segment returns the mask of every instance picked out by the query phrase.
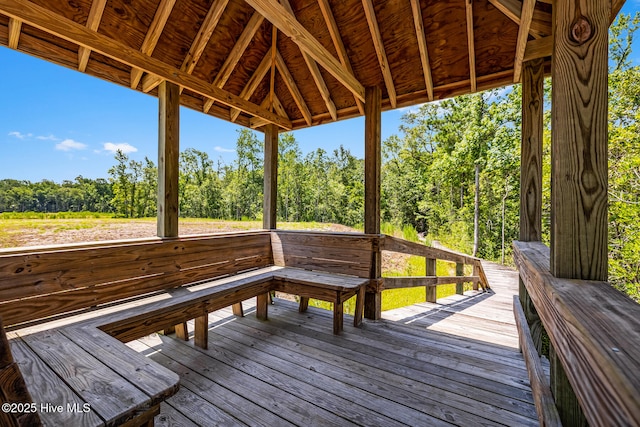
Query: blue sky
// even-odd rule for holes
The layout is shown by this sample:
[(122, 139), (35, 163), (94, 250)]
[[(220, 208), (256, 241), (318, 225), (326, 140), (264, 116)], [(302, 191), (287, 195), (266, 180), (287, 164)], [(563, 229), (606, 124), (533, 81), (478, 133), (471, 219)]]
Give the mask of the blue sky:
[[(117, 149), (123, 150), (131, 159), (142, 160), (145, 156), (157, 163), (157, 99), (153, 97), (0, 46), (0, 90), (3, 100), (0, 104), (0, 179), (10, 178), (33, 181), (48, 179), (58, 182), (75, 179), (79, 175), (89, 178), (108, 178), (108, 168), (114, 165), (114, 154)], [(181, 150), (192, 147), (207, 152), (212, 159), (229, 164), (235, 159), (234, 147), (239, 126), (182, 107), (181, 112)], [(358, 118), (293, 132), (304, 154), (321, 147), (329, 152), (342, 144), (358, 157), (363, 157), (364, 137), (364, 120)], [(382, 130), (383, 139), (397, 132), (404, 110), (383, 113)], [(628, 0), (622, 12), (633, 13), (640, 8), (640, 0)], [(638, 48), (633, 53), (638, 64)]]

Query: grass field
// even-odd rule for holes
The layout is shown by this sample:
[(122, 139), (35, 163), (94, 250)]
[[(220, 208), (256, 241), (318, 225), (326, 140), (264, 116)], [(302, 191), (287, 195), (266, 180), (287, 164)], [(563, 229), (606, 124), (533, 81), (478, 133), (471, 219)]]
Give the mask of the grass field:
[[(133, 219), (125, 218), (115, 218), (110, 214), (85, 212), (43, 213), (6, 213), (0, 213), (0, 248), (9, 248), (137, 238), (152, 237), (156, 235), (156, 218)], [(180, 218), (179, 225), (181, 235), (239, 231), (261, 229), (262, 225), (261, 221), (235, 221), (204, 219)], [(383, 276), (419, 276), (425, 273), (425, 258), (385, 253), (383, 257)], [(426, 301), (426, 288), (383, 290), (382, 301), (382, 311)], [(361, 231), (357, 229), (337, 224), (278, 222), (278, 228), (292, 230), (341, 231)], [(383, 224), (381, 232), (414, 241), (418, 241), (418, 235), (412, 227), (399, 228), (389, 224)], [(454, 264), (438, 261), (436, 274), (444, 276), (456, 275)], [(455, 293), (455, 285), (442, 285), (437, 288), (438, 299)], [(355, 297), (345, 303), (345, 312), (353, 314), (355, 306)], [(331, 304), (320, 301), (311, 300), (309, 305), (331, 309)]]

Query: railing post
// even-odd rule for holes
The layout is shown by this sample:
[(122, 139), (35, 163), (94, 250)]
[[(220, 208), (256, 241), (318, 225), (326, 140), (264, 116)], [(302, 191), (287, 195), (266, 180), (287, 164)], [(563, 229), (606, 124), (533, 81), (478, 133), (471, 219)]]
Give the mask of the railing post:
[[(430, 258), (425, 258), (426, 264), (426, 276), (436, 276), (436, 259)], [(426, 286), (426, 301), (429, 302), (435, 303), (437, 298), (437, 286)]]
[[(456, 276), (464, 276), (464, 264), (462, 263), (456, 263)], [(456, 294), (461, 295), (465, 294), (464, 293), (464, 283), (456, 283)]]
[[(473, 264), (473, 266), (472, 275), (475, 277), (479, 277), (480, 273), (480, 270), (478, 265), (477, 262)], [(476, 291), (479, 289), (479, 279), (473, 281), (473, 290)]]

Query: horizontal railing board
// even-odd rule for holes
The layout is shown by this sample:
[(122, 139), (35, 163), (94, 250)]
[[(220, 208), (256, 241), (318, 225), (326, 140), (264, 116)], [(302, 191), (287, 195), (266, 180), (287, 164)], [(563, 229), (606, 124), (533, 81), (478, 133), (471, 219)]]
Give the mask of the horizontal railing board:
[(479, 281), (479, 276), (413, 276), (411, 277), (384, 277), (382, 281), (382, 289), (390, 289), (403, 288), (418, 287), (435, 286), (447, 284), (470, 283)]
[(469, 256), (449, 251), (443, 249), (435, 248), (418, 243), (412, 242), (386, 235), (382, 238), (381, 249), (386, 251), (399, 252), (414, 255), (451, 262), (473, 265), (480, 259)]
[(640, 306), (605, 282), (555, 278), (549, 271), (549, 248), (538, 242), (514, 242), (514, 257), (522, 279), (559, 357), (572, 387), (576, 394), (589, 424), (595, 426), (626, 425), (640, 425), (640, 324)]

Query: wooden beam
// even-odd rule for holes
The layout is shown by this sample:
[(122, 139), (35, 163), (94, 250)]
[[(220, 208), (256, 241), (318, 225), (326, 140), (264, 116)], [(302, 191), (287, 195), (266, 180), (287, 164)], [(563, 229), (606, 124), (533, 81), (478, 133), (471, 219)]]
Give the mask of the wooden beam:
[[(106, 0), (93, 0), (90, 10), (88, 18), (86, 23), (86, 27), (93, 31), (97, 31), (106, 5)], [(85, 47), (80, 46), (78, 53), (78, 71), (85, 72), (91, 51)]]
[(515, 57), (514, 60), (514, 83), (519, 83), (521, 76), (523, 59), (524, 57), (529, 35), (529, 30), (533, 15), (536, 3), (536, 0), (523, 0), (523, 3), (520, 23), (517, 40)]
[[(551, 27), (552, 18), (551, 13), (546, 12), (536, 9), (534, 9), (532, 21), (529, 29), (531, 35), (535, 38), (540, 38), (552, 35), (552, 25)], [(489, 0), (490, 3), (506, 16), (519, 26), (521, 25), (522, 0)], [(545, 1), (537, 0), (543, 2)]]
[[(241, 58), (244, 52), (258, 30), (264, 19), (260, 14), (256, 12), (252, 16), (229, 54), (215, 78), (212, 87), (223, 88), (230, 77), (235, 67)], [(213, 100), (210, 99), (204, 102), (203, 112), (207, 113), (213, 104)]]
[[(328, 111), (335, 122), (337, 119), (337, 114), (335, 105), (333, 101), (329, 90), (324, 79), (321, 74), (318, 65), (308, 53), (301, 49), (301, 52), (304, 60), (320, 94), (324, 101)], [(295, 18), (294, 12), (290, 5), (289, 0), (280, 0), (280, 2), (287, 12)]]
[(134, 67), (142, 69), (208, 98), (214, 99), (230, 107), (237, 108), (251, 115), (263, 118), (285, 129), (291, 129), (291, 122), (283, 119), (275, 114), (222, 89), (212, 87), (206, 82), (138, 51), (98, 33), (91, 31), (85, 27), (70, 20), (61, 17), (56, 13), (41, 7), (27, 0), (0, 0), (0, 13), (21, 20), (30, 25), (74, 43), (84, 46), (122, 63)]
[(611, 11), (609, 23), (611, 25), (615, 20), (618, 14), (624, 5), (626, 1), (627, 0), (612, 0), (611, 7)]
[(474, 94), (477, 90), (476, 63), (475, 56), (474, 25), (472, 0), (465, 0), (466, 6), (466, 22), (467, 30), (468, 50), (470, 73), (470, 84), (471, 92)]
[(419, 0), (411, 0), (412, 11), (418, 44), (425, 82), (425, 86), (428, 94), (429, 101), (433, 101), (433, 83), (425, 35), (420, 3)]
[(278, 158), (278, 127), (269, 123), (265, 128), (264, 159), (264, 183), (263, 216), (263, 228), (272, 230), (276, 229), (277, 209), (277, 180)]
[[(326, 23), (335, 48), (338, 54), (338, 57), (342, 65), (353, 75), (355, 75), (344, 45), (340, 32), (329, 4), (327, 0), (318, 0), (318, 4), (320, 8)], [(360, 114), (364, 115), (364, 107), (362, 101), (354, 95), (355, 100)]]
[(278, 31), (276, 26), (272, 25), (272, 45), (270, 53), (271, 55), (270, 72), (269, 95), (269, 107), (273, 112), (273, 106), (275, 94), (275, 81), (276, 63), (277, 41), (277, 35)]
[[(366, 88), (365, 111), (365, 157), (364, 161), (365, 177), (364, 232), (368, 234), (380, 234), (380, 186), (381, 180), (380, 176), (381, 170), (381, 88), (376, 86)], [(376, 320), (381, 319), (381, 292), (367, 292), (365, 296), (365, 318)], [(370, 278), (376, 282), (381, 276), (381, 251), (379, 246), (372, 252), (372, 266), (370, 270)]]
[[(274, 110), (277, 114), (285, 118), (289, 119), (284, 107), (278, 97), (274, 94), (272, 102), (269, 96), (266, 96), (261, 105), (266, 108), (270, 105), (268, 104), (273, 104)], [(250, 120), (249, 127), (256, 129), (262, 127), (268, 123), (264, 119), (258, 118), (254, 118)]]
[(584, 0), (578, 4), (572, 0), (555, 0), (555, 42), (552, 67), (553, 96), (552, 101), (552, 161), (551, 230), (551, 271), (555, 277), (606, 281), (608, 276), (607, 256), (608, 252), (607, 212), (608, 198), (608, 124), (607, 120), (608, 104), (608, 32), (611, 2), (598, 0)]
[(397, 96), (390, 69), (383, 42), (372, 2), (372, 0), (362, 0), (363, 7), (367, 20), (372, 39), (383, 76), (389, 100), (391, 104), (392, 108), (396, 108), (397, 100)]
[(288, 13), (284, 7), (276, 2), (268, 0), (244, 0), (249, 4), (297, 44), (303, 52), (307, 53), (333, 76), (356, 96), (360, 99), (364, 101), (364, 88), (360, 82), (334, 57), (324, 47), (313, 35), (301, 25), (291, 13)]
[(542, 160), (544, 93), (544, 62), (541, 58), (524, 64), (522, 83), (522, 122), (521, 145), (520, 192), (520, 241), (542, 241)]
[(276, 65), (286, 84), (307, 125), (311, 126), (312, 120), (311, 113), (307, 106), (305, 101), (300, 92), (295, 81), (278, 50), (276, 57)]
[[(156, 46), (168, 19), (175, 4), (176, 0), (161, 0), (142, 45), (140, 51), (147, 56), (151, 56)], [(144, 71), (134, 67), (131, 71), (131, 88), (137, 88)], [(156, 76), (147, 76), (157, 82), (154, 85), (143, 82), (143, 92), (146, 93), (158, 85), (161, 79)]]
[(552, 56), (553, 50), (553, 36), (549, 36), (543, 38), (532, 40), (527, 43), (524, 56), (523, 58), (523, 62), (531, 61), (535, 59), (544, 58)]
[(18, 47), (20, 34), (21, 34), (22, 25), (22, 21), (14, 18), (10, 18), (8, 26), (8, 47), (12, 49), (17, 49)]
[(160, 84), (158, 93), (159, 105), (158, 160), (158, 203), (157, 232), (159, 237), (178, 237), (178, 224), (179, 206), (178, 202), (179, 160), (179, 85), (164, 81)]
[[(244, 99), (249, 99), (253, 94), (271, 66), (271, 60), (272, 56), (271, 53), (273, 48), (271, 48), (265, 55), (259, 65), (250, 78), (246, 86), (244, 87), (239, 96)], [(234, 123), (240, 113), (240, 111), (236, 109), (232, 109), (230, 113), (231, 122), (232, 120)], [(268, 106), (263, 105), (266, 110)]]

